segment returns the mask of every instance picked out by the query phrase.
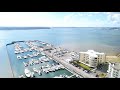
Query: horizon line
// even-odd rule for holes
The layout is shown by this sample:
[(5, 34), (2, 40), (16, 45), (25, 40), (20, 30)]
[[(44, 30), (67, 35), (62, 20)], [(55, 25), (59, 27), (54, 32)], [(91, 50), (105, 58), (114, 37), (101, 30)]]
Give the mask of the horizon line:
[[(57, 27), (74, 27), (72, 28), (76, 27), (80, 27), (78, 26), (0, 26), (0, 28), (15, 28), (13, 27), (18, 28), (25, 28), (23, 27), (28, 28), (37, 28), (35, 27), (39, 28), (44, 27), (47, 28), (45, 27), (49, 28), (54, 27), (52, 28)], [(109, 26), (109, 27), (113, 27), (112, 26)], [(88, 26), (83, 26), (86, 27)], [(117, 26), (113, 26), (114, 27), (115, 27)], [(104, 25), (103, 27), (105, 27)], [(91, 27), (92, 27), (92, 26), (91, 25)], [(106, 25), (106, 27), (107, 27), (107, 26)]]

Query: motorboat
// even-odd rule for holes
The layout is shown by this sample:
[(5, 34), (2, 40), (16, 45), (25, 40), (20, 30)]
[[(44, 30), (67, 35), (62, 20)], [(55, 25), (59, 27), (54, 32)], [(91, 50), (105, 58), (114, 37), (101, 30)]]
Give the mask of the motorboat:
[(63, 66), (61, 66), (61, 69), (65, 69), (65, 67)]
[(19, 75), (21, 76), (17, 76), (20, 78), (25, 78), (24, 75)]
[(55, 66), (54, 62), (52, 65), (53, 66)]
[(46, 59), (46, 57), (44, 56), (42, 56), (41, 59)]
[(29, 58), (27, 56), (23, 56), (24, 60), (25, 59)]
[(53, 60), (51, 59), (53, 58), (49, 57), (50, 60)]
[(32, 52), (32, 49), (30, 47), (29, 51)]
[(59, 76), (52, 77), (55, 78), (63, 78), (63, 76), (61, 75)]
[(37, 54), (37, 56), (41, 54), (39, 52), (35, 53)]
[(19, 51), (22, 53), (24, 53), (24, 50)]
[(27, 54), (28, 57), (30, 57), (30, 54)]
[(35, 60), (34, 62), (35, 64), (39, 64), (39, 60)]
[(27, 68), (25, 68), (24, 72), (27, 78), (28, 77), (29, 78), (34, 77), (34, 72), (32, 72)]
[(29, 65), (27, 63), (23, 62), (24, 66), (27, 67)]
[(24, 49), (24, 52), (27, 52), (28, 50), (28, 48)]
[(50, 71), (46, 70), (43, 72), (47, 73)]
[(23, 58), (19, 55), (18, 54), (17, 59), (21, 60), (19, 59), (21, 59)]
[(29, 65), (32, 66), (33, 64), (33, 58), (30, 62), (29, 60)]
[(16, 51), (13, 53), (17, 54), (20, 52)]
[(49, 68), (51, 66), (48, 64), (44, 67)]
[(50, 69), (48, 70), (52, 72), (53, 71), (51, 67)]
[(38, 72), (38, 75), (42, 75), (42, 73), (40, 69)]
[(46, 54), (42, 52), (40, 53), (44, 56)]
[(56, 66), (55, 70), (58, 70), (58, 66)]
[(45, 58), (44, 61), (47, 62), (50, 60), (47, 58)]
[(47, 43), (43, 42), (41, 43), (44, 45)]
[(41, 60), (39, 61), (42, 63), (45, 61)]
[(39, 72), (40, 71), (35, 68), (33, 68), (33, 70), (36, 74), (37, 73)]

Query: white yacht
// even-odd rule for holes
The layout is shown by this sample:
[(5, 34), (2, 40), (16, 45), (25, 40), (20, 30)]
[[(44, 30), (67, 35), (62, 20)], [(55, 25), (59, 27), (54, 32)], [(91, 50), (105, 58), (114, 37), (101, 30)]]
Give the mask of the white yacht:
[(24, 66), (27, 67), (29, 65), (27, 63), (23, 62)]
[(43, 72), (47, 73), (50, 71), (46, 70)]
[(25, 59), (29, 58), (27, 56), (23, 56), (24, 60)]
[(58, 66), (56, 66), (55, 70), (58, 70)]
[(28, 51), (28, 48), (27, 48), (22, 51), (26, 52)]
[(20, 78), (25, 78), (24, 75), (19, 75), (21, 76), (17, 76)]
[(61, 66), (61, 69), (65, 69), (65, 67), (63, 66)]
[(30, 54), (27, 54), (28, 57), (30, 57)]
[(39, 52), (35, 53), (37, 54), (37, 56), (41, 54)]
[(42, 52), (40, 53), (44, 56), (46, 54)]
[(17, 59), (19, 59), (19, 60), (23, 58), (19, 55), (17, 55)]
[(33, 68), (33, 70), (36, 74), (37, 73), (39, 72), (40, 71), (35, 68)]
[(47, 58), (45, 58), (44, 61), (47, 62), (50, 60)]
[(33, 60), (29, 61), (29, 65), (32, 66), (34, 64), (34, 60), (32, 59)]
[(26, 76), (26, 77), (30, 78), (34, 76), (34, 72), (32, 72), (27, 68), (25, 68), (24, 72)]
[(13, 53), (17, 54), (20, 52), (16, 51)]
[(55, 78), (63, 78), (63, 76), (61, 75), (59, 76), (52, 77)]
[(32, 49), (30, 47), (29, 51), (32, 52)]
[(51, 59), (53, 58), (49, 57), (50, 60), (53, 60)]
[(35, 60), (34, 62), (35, 64), (39, 64), (39, 60)]
[(19, 51), (22, 53), (24, 53), (24, 50)]
[(51, 73), (53, 71), (51, 67), (49, 70)]
[(51, 66), (48, 64), (44, 67), (49, 68)]
[(47, 43), (43, 42), (41, 43), (44, 45)]
[(38, 72), (38, 75), (42, 75), (42, 73), (40, 69)]

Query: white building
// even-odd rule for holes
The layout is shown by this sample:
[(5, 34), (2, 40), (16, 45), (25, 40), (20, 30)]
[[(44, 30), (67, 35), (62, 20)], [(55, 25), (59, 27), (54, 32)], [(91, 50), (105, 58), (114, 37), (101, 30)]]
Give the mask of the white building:
[(120, 78), (120, 63), (109, 63), (108, 70), (107, 69), (108, 77), (111, 78)]
[(105, 61), (105, 59), (106, 57), (104, 53), (95, 52), (94, 50), (89, 50), (86, 52), (80, 52), (80, 57), (79, 55), (80, 59), (80, 62), (85, 64), (91, 67), (96, 67), (98, 64), (106, 62)]

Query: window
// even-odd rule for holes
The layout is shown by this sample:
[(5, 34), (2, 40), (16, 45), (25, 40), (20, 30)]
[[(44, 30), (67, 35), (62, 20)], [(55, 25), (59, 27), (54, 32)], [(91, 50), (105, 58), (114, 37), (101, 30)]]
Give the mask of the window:
[(90, 64), (88, 63), (90, 62), (86, 61), (87, 64)]

